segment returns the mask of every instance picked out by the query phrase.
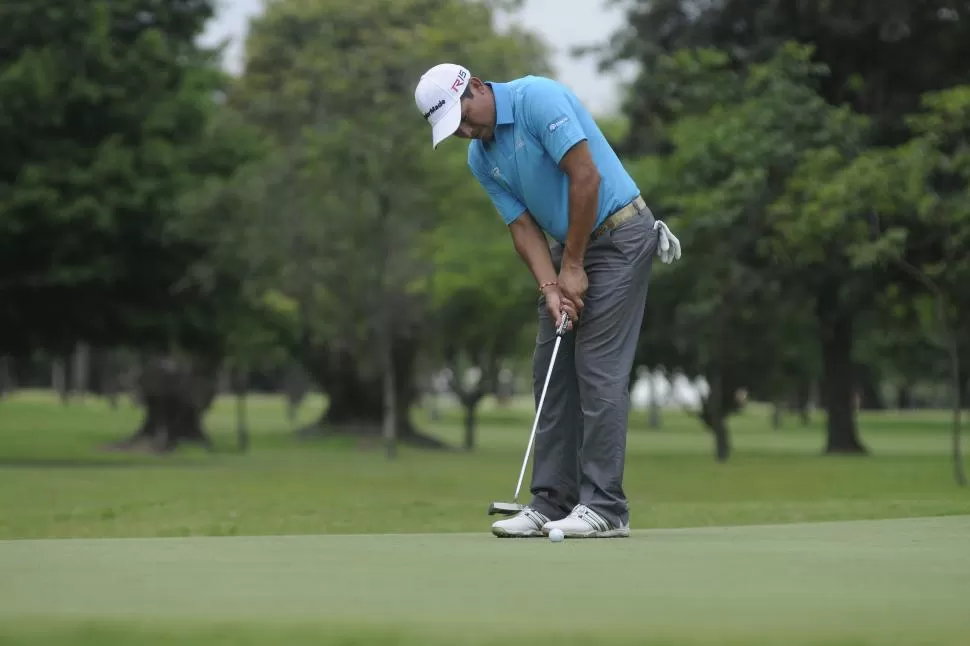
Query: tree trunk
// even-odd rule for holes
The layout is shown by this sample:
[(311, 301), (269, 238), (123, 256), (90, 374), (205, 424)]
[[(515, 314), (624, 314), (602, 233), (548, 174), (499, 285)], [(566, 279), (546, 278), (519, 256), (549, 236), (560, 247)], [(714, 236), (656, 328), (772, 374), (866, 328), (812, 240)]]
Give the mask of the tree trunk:
[(925, 280), (932, 289), (935, 297), (937, 318), (944, 341), (943, 345), (949, 356), (952, 402), (951, 446), (954, 478), (959, 487), (966, 486), (967, 482), (962, 453), (962, 394), (966, 381), (966, 375), (961, 365), (958, 340), (948, 319), (947, 313), (948, 309), (945, 295), (931, 281)]
[(96, 365), (97, 383), (97, 392), (106, 398), (111, 409), (117, 409), (119, 396), (121, 389), (121, 362), (115, 350), (109, 349), (100, 349), (95, 352), (94, 359)]
[(283, 390), (286, 402), (287, 418), (292, 426), (295, 425), (300, 406), (308, 394), (309, 388), (309, 380), (307, 374), (300, 365), (291, 365), (287, 367), (284, 377)]
[(725, 463), (729, 459), (731, 450), (728, 431), (724, 417), (723, 416), (713, 421), (714, 425), (712, 429), (715, 441), (715, 452), (716, 460), (720, 463)]
[(62, 404), (67, 404), (69, 400), (69, 388), (66, 365), (62, 357), (56, 357), (52, 362), (52, 369), (51, 382), (52, 388), (59, 396)]
[(796, 407), (803, 425), (808, 426), (811, 421), (810, 407), (812, 395), (812, 389), (811, 380), (807, 379), (802, 379), (799, 383), (796, 394)]
[(448, 350), (446, 354), (450, 378), (449, 386), (451, 390), (457, 397), (462, 406), (464, 414), (464, 449), (469, 452), (474, 451), (476, 442), (477, 408), (488, 393), (494, 393), (499, 390), (500, 379), (499, 360), (494, 356), (489, 356), (484, 353), (476, 357), (472, 357), (472, 363), (478, 366), (481, 372), (478, 382), (472, 386), (465, 386), (461, 377), (462, 371), (455, 352)]
[[(308, 372), (328, 395), (329, 404), (317, 422), (297, 431), (302, 436), (341, 435), (381, 438), (384, 427), (384, 370), (372, 375), (363, 375), (355, 358), (347, 354), (340, 356), (327, 355), (328, 361), (322, 361), (328, 353), (317, 347), (310, 357), (317, 360), (304, 365)], [(415, 397), (413, 369), (415, 365), (417, 345), (409, 341), (395, 339), (392, 350), (394, 357), (394, 413), (398, 441), (427, 448), (445, 448), (445, 444), (436, 438), (421, 433), (414, 427), (410, 415), (410, 407)]]
[(83, 400), (89, 388), (89, 382), (91, 362), (91, 351), (89, 346), (84, 343), (78, 343), (73, 354), (71, 375), (72, 383), (72, 390), (79, 399)]
[(382, 432), (386, 457), (390, 460), (396, 458), (397, 454), (398, 419), (397, 386), (395, 359), (393, 351), (392, 326), (389, 320), (389, 315), (385, 315), (385, 329), (382, 335), (383, 373), (383, 407)]
[(482, 389), (477, 389), (470, 393), (459, 393), (459, 398), (462, 404), (464, 412), (464, 449), (469, 452), (474, 451), (476, 442), (477, 414), (477, 408), (485, 394)]
[(145, 409), (145, 419), (133, 436), (112, 446), (121, 449), (145, 449), (158, 452), (168, 452), (185, 443), (197, 444), (213, 451), (212, 442), (203, 428), (202, 419), (216, 395), (218, 372), (217, 367), (213, 362), (192, 361), (172, 356), (150, 358), (144, 362), (136, 381), (138, 396)]
[(827, 416), (826, 424), (827, 434), (825, 454), (864, 454), (868, 452), (858, 438), (854, 405), (854, 387), (852, 354), (853, 350), (853, 322), (850, 314), (826, 312), (823, 309), (821, 320), (821, 340), (823, 359), (823, 390)]
[(650, 396), (650, 402), (648, 408), (648, 428), (653, 429), (660, 429), (662, 425), (661, 414), (661, 408), (659, 400), (659, 395), (656, 386), (656, 380), (653, 374), (648, 372), (648, 381)]
[(249, 435), (246, 405), (246, 392), (236, 394), (236, 416), (237, 438), (237, 447), (239, 452), (243, 453), (247, 452), (249, 445)]
[(716, 369), (711, 372), (709, 379), (711, 386), (709, 396), (702, 402), (701, 415), (702, 420), (712, 433), (715, 441), (715, 457), (718, 462), (723, 463), (728, 461), (731, 451), (728, 428), (725, 420), (733, 407), (727, 405), (725, 400), (730, 390), (733, 394), (733, 389), (727, 388), (722, 370)]
[(8, 356), (0, 356), (0, 400), (8, 393), (14, 391), (14, 385), (12, 375), (11, 362)]
[(653, 429), (662, 429), (662, 419), (661, 408), (658, 402), (652, 401), (648, 410), (648, 428)]
[(249, 445), (249, 432), (246, 402), (248, 392), (249, 380), (249, 372), (246, 366), (237, 365), (232, 367), (232, 386), (236, 401), (236, 422), (237, 450), (241, 453), (247, 452)]
[(780, 430), (782, 425), (783, 413), (783, 407), (782, 403), (776, 401), (773, 405), (771, 420), (771, 425), (773, 430)]
[(870, 366), (864, 364), (856, 365), (856, 374), (858, 386), (860, 393), (860, 408), (863, 410), (884, 410), (886, 407), (883, 397), (879, 389), (879, 376), (875, 369)]
[(496, 405), (501, 408), (506, 408), (510, 404), (513, 393), (513, 374), (506, 368), (497, 369), (495, 377), (495, 397)]
[(474, 407), (466, 407), (464, 414), (464, 447), (467, 452), (473, 452), (475, 447), (476, 413)]
[(910, 384), (902, 384), (897, 388), (896, 405), (897, 409), (902, 410), (909, 410), (912, 406), (912, 390)]
[(960, 360), (958, 355), (958, 361), (960, 361), (959, 390), (960, 396), (960, 401), (965, 404), (970, 401), (970, 373), (964, 368), (965, 362)]
[(726, 422), (727, 416), (738, 410), (738, 405), (734, 380), (729, 378), (726, 370), (729, 365), (727, 355), (726, 321), (729, 305), (729, 298), (732, 294), (730, 279), (722, 293), (722, 301), (715, 320), (715, 328), (717, 332), (714, 358), (709, 370), (710, 393), (702, 405), (702, 417), (714, 436), (715, 442), (715, 456), (718, 463), (725, 463), (729, 458), (731, 449)]
[(946, 323), (944, 304), (938, 302), (938, 313), (941, 323), (946, 331), (948, 351), (951, 365), (951, 384), (953, 397), (952, 410), (951, 444), (954, 478), (959, 486), (966, 486), (967, 480), (963, 462), (962, 445), (962, 428), (961, 418), (963, 401), (961, 395), (963, 387), (958, 345)]

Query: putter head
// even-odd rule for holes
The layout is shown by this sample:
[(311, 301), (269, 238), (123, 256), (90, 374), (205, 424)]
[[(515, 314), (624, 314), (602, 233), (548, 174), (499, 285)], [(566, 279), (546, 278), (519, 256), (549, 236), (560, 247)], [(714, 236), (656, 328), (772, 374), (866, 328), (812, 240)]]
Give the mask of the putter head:
[(520, 512), (525, 506), (517, 503), (498, 502), (494, 502), (490, 504), (488, 511), (488, 515), (514, 515)]

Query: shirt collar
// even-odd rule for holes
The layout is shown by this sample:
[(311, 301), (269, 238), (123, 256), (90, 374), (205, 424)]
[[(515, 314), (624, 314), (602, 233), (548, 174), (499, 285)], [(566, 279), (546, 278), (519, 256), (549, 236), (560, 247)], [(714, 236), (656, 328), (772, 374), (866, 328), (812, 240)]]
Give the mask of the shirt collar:
[(514, 123), (512, 101), (509, 88), (506, 83), (488, 82), (492, 89), (495, 101), (496, 113), (496, 126)]

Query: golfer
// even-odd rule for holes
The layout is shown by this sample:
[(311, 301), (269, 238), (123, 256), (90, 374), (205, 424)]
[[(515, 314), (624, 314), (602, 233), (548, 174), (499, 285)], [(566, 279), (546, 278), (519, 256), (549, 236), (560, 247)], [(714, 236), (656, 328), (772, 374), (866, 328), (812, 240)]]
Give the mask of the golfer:
[(513, 246), (535, 279), (538, 290), (538, 330), (533, 361), (534, 393), (538, 404), (563, 312), (568, 320), (536, 432), (530, 502), (521, 513), (491, 525), (496, 537), (540, 537), (559, 527), (566, 537), (628, 537), (629, 510), (623, 484), (629, 401), (628, 384), (644, 312), (653, 257), (658, 253), (665, 263), (680, 258), (680, 243), (663, 223), (656, 221), (627, 172), (590, 114), (567, 87), (550, 78), (527, 76), (504, 83), (482, 81), (460, 65), (448, 63), (434, 66), (421, 77), (414, 94), (418, 109), (431, 126), (434, 149), (451, 134), (469, 140), (468, 164), (510, 230)]

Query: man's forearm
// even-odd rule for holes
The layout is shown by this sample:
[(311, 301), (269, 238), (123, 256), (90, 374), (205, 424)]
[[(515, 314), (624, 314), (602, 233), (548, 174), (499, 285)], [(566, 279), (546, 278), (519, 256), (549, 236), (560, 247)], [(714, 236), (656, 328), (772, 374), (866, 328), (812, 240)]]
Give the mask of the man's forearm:
[(549, 283), (553, 283), (557, 280), (558, 274), (552, 260), (548, 244), (544, 235), (541, 230), (527, 212), (509, 226), (515, 250), (529, 269), (539, 286)]
[(569, 223), (567, 237), (562, 260), (564, 266), (583, 266), (586, 250), (597, 214), (599, 184), (600, 180), (598, 174), (592, 174), (579, 178), (571, 178), (569, 184)]

